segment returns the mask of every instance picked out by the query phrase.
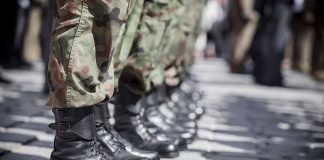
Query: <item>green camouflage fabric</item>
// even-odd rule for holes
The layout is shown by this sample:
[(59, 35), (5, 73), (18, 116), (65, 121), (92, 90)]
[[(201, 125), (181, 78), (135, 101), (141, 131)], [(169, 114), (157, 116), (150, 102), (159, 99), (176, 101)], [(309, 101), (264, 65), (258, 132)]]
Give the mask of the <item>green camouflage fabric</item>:
[(171, 38), (168, 44), (165, 49), (165, 55), (163, 61), (165, 72), (164, 71), (165, 77), (165, 83), (170, 86), (175, 86), (179, 84), (184, 77), (185, 70), (186, 72), (194, 62), (194, 55), (195, 43), (198, 36), (200, 32), (200, 22), (203, 8), (205, 4), (205, 0), (182, 0), (184, 9), (179, 12), (179, 18), (178, 27), (169, 32)]
[(135, 8), (130, 16), (123, 39), (123, 43), (117, 48), (118, 52), (114, 55), (115, 65), (115, 81), (117, 86), (119, 80), (121, 84), (125, 85), (135, 93), (140, 94), (148, 92), (152, 87), (162, 85), (165, 81), (168, 84), (177, 84), (180, 82), (179, 73), (184, 73), (184, 67), (190, 66), (193, 61), (193, 50), (195, 45), (195, 41), (199, 32), (201, 12), (204, 4), (204, 0), (153, 0), (142, 2), (136, 2)]
[(62, 108), (66, 107), (70, 108), (90, 106), (99, 103), (108, 99), (112, 96), (114, 89), (114, 76), (113, 55), (118, 44), (121, 40), (126, 25), (128, 13), (130, 13), (135, 1), (129, 0), (56, 0), (56, 5), (54, 21), (54, 28), (51, 41), (51, 50), (48, 67), (48, 74), (51, 91), (50, 91), (48, 104), (49, 106)]
[[(183, 7), (182, 1), (178, 0), (153, 0), (145, 2), (142, 9), (142, 14), (140, 18), (135, 37), (134, 34), (134, 29), (126, 30), (135, 39), (126, 41), (126, 46), (132, 45), (131, 51), (122, 53), (117, 57), (121, 60), (115, 60), (117, 68), (121, 68), (115, 75), (120, 76), (119, 83), (125, 85), (135, 93), (138, 94), (142, 94), (150, 90), (154, 86), (161, 85), (164, 81), (164, 67), (162, 59), (163, 59), (165, 47), (165, 43), (169, 43), (172, 38), (169, 33), (172, 30), (179, 27), (179, 13)], [(124, 64), (120, 65), (120, 62), (125, 62)], [(127, 56), (127, 62), (124, 61)], [(139, 19), (136, 14), (136, 19)], [(130, 43), (132, 40), (133, 44)]]
[(125, 67), (128, 63), (128, 58), (129, 56), (136, 37), (139, 26), (139, 25), (141, 18), (144, 4), (144, 0), (136, 0), (130, 13), (128, 17), (128, 20), (125, 28), (125, 32), (123, 34), (120, 42), (116, 48), (114, 55), (114, 59), (115, 77), (115, 86), (118, 86), (119, 79), (122, 72)]
[[(206, 0), (200, 0), (194, 1), (196, 0), (191, 0), (192, 3), (190, 3), (190, 0), (186, 2), (188, 3), (187, 4), (188, 10), (194, 10), (195, 12), (190, 14), (194, 14), (191, 16), (194, 17), (195, 17), (193, 21), (191, 19), (190, 21), (191, 17), (189, 15), (185, 18), (191, 27), (191, 33), (187, 40), (187, 44), (185, 52), (185, 55), (183, 59), (183, 66), (184, 70), (188, 70), (193, 64), (195, 60), (195, 56), (194, 56), (196, 41), (198, 37), (201, 32), (201, 22), (202, 12), (204, 7), (206, 3)], [(196, 7), (195, 9), (194, 9), (192, 4), (193, 2)]]

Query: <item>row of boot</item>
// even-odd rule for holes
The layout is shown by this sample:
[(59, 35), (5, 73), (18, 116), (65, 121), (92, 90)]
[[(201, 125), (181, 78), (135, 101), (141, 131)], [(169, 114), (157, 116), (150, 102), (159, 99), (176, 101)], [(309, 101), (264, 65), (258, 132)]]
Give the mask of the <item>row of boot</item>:
[(204, 106), (201, 101), (203, 94), (194, 87), (194, 83), (188, 80), (182, 83), (180, 86), (172, 87), (164, 85), (153, 89), (148, 93), (144, 95), (137, 95), (132, 92), (125, 86), (119, 86), (116, 94), (111, 102), (115, 107), (113, 116), (115, 121), (114, 126), (110, 122), (111, 116), (106, 102), (93, 106), (78, 108), (57, 108), (52, 110), (55, 116), (55, 123), (49, 125), (51, 128), (56, 130), (54, 145), (54, 149), (51, 155), (51, 160), (159, 160), (160, 158), (173, 158), (179, 156), (179, 151), (187, 150), (187, 144), (192, 143), (197, 133), (197, 120), (204, 114)]

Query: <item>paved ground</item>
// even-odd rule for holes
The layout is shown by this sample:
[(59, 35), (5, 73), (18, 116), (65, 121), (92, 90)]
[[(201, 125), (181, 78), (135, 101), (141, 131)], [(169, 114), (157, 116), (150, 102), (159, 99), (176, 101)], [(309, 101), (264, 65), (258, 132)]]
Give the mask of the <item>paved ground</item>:
[[(252, 76), (229, 74), (226, 66), (222, 60), (200, 60), (191, 71), (198, 81), (197, 85), (206, 93), (204, 100), (207, 105), (207, 114), (199, 122), (198, 139), (189, 146), (189, 150), (181, 153), (177, 160), (202, 160), (206, 159), (221, 160), (324, 160), (324, 85), (314, 81), (303, 75), (286, 70), (285, 75), (287, 88), (269, 88), (253, 84)], [(41, 94), (42, 84), (42, 66), (36, 65), (34, 71), (13, 71), (7, 74), (16, 82), (11, 85), (0, 85), (0, 160), (40, 160), (47, 159), (51, 151), (53, 136), (53, 132), (47, 126), (53, 119), (49, 109), (45, 107), (46, 97)]]

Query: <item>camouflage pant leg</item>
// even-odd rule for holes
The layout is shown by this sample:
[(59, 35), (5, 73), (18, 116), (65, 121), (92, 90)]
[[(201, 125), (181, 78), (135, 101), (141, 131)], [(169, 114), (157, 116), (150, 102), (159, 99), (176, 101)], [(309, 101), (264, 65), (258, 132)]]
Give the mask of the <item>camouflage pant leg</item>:
[[(190, 2), (186, 4), (188, 9), (186, 10), (193, 10), (192, 15), (193, 16), (188, 16), (185, 18), (189, 26), (191, 33), (187, 39), (187, 43), (183, 58), (183, 60), (182, 64), (183, 70), (188, 70), (195, 60), (194, 54), (195, 50), (196, 41), (201, 31), (201, 22), (202, 12), (206, 2), (206, 0), (199, 0), (192, 2), (196, 4), (192, 5), (189, 0), (188, 2)], [(193, 17), (194, 20), (189, 20)], [(191, 7), (195, 6), (195, 9)]]
[(136, 39), (131, 51), (127, 64), (123, 70), (120, 79), (120, 83), (124, 84), (134, 92), (138, 94), (142, 94), (146, 92), (152, 88), (152, 87), (163, 83), (164, 78), (163, 75), (163, 67), (160, 65), (162, 57), (160, 57), (160, 53), (163, 48), (161, 44), (165, 36), (165, 32), (170, 25), (170, 22), (176, 11), (176, 7), (178, 4), (177, 0), (172, 0), (168, 1), (162, 0), (154, 0), (152, 1), (146, 1), (144, 5), (143, 12), (136, 35)]
[(193, 53), (196, 39), (200, 29), (200, 21), (201, 17), (202, 9), (204, 5), (204, 0), (183, 0), (184, 9), (182, 13), (181, 11), (178, 16), (179, 16), (181, 20), (179, 23), (179, 27), (175, 31), (171, 32), (172, 35), (176, 34), (172, 40), (173, 42), (169, 44), (168, 50), (165, 57), (164, 62), (166, 65), (165, 75), (166, 79), (165, 80), (166, 84), (171, 86), (178, 85), (181, 81), (182, 78), (185, 71), (188, 67), (190, 62), (192, 64)]
[(145, 0), (136, 0), (134, 4), (135, 5), (130, 6), (131, 13), (130, 11), (129, 13), (128, 20), (125, 29), (125, 31), (122, 36), (121, 40), (118, 44), (115, 50), (114, 57), (114, 61), (115, 75), (114, 73), (115, 81), (115, 86), (118, 86), (120, 76), (123, 70), (128, 63), (127, 59), (128, 59), (129, 56), (136, 37), (141, 17), (143, 9), (144, 1)]
[(51, 41), (51, 49), (48, 74), (51, 91), (49, 97), (48, 105), (54, 107), (67, 107), (69, 108), (90, 106), (101, 102), (110, 97), (113, 93), (114, 88), (113, 65), (111, 65), (113, 52), (120, 37), (121, 33), (126, 21), (128, 6), (133, 1), (107, 0), (56, 0), (55, 25)]

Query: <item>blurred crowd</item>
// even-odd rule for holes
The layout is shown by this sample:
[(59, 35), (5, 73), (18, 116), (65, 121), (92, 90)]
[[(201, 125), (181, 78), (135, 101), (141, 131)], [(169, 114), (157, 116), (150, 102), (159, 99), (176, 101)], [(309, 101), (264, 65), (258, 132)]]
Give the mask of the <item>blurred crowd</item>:
[(253, 74), (257, 83), (270, 86), (283, 86), (282, 67), (289, 67), (293, 69), (310, 75), (318, 80), (324, 80), (324, 68), (323, 27), (324, 5), (322, 0), (209, 0), (204, 11), (202, 26), (206, 33), (200, 36), (200, 48), (204, 50), (205, 57), (213, 56), (215, 53), (217, 57), (225, 58), (229, 65), (232, 73), (248, 73)]

